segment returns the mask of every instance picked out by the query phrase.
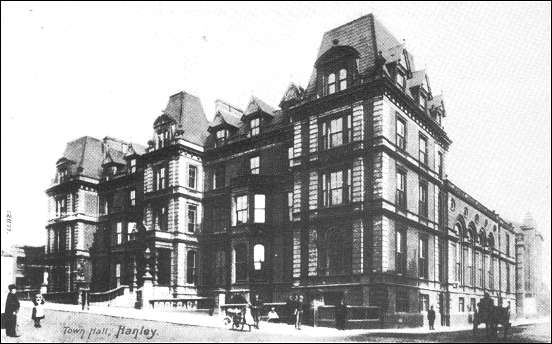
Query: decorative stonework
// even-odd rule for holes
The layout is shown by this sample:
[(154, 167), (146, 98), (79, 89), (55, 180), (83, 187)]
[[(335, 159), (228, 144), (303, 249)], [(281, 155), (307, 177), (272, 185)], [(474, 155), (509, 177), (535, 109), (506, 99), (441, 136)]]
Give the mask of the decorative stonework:
[(318, 267), (318, 257), (317, 238), (318, 234), (316, 228), (312, 224), (309, 228), (308, 256), (308, 276), (316, 276)]

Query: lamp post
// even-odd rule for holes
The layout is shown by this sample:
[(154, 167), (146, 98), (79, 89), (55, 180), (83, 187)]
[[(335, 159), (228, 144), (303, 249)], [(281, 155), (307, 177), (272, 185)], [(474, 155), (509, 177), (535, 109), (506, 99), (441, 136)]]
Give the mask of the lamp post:
[(150, 301), (153, 296), (153, 277), (150, 270), (151, 251), (148, 246), (144, 252), (145, 266), (144, 273), (142, 278), (143, 280), (143, 284), (141, 290), (140, 289), (141, 301), (139, 303), (142, 309), (150, 308)]

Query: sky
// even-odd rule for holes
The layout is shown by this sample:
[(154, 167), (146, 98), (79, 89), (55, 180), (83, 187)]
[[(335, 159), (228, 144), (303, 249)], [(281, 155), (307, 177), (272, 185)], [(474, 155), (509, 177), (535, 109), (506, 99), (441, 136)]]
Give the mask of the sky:
[(55, 163), (61, 156), (67, 142), (85, 135), (101, 138), (110, 136), (144, 144), (151, 138), (153, 121), (160, 115), (171, 95), (182, 90), (199, 96), (209, 119), (213, 118), (214, 100), (221, 99), (243, 109), (253, 94), (276, 107), (290, 82), (306, 86), (324, 32), (371, 12), (400, 40), (404, 40), (415, 59), (417, 68), (427, 70), (433, 94), (443, 93), (447, 115), (443, 125), (453, 142), (447, 156), (447, 174), (451, 181), (506, 219), (519, 222), (530, 211), (550, 247), (550, 212), (551, 206), (550, 173), (551, 3), (382, 3), (376, 2), (292, 3), (143, 3), (127, 4), (3, 3), (1, 14), (1, 210), (3, 234), (7, 210), (12, 211), (12, 241), (21, 244), (41, 245), (45, 243), (47, 215), (46, 190), (55, 174)]

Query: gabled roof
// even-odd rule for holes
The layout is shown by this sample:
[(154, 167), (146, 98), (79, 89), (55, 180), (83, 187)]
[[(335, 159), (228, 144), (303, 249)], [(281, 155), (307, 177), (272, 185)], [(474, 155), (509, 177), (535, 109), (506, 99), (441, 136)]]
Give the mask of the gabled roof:
[(142, 155), (147, 152), (145, 146), (139, 144), (133, 143), (131, 143), (128, 148), (125, 154), (125, 156), (138, 155)]
[(303, 88), (293, 83), (291, 83), (288, 87), (282, 98), (280, 102), (280, 106), (285, 106), (285, 104), (290, 104), (298, 102), (302, 100), (304, 95), (305, 91)]
[(421, 71), (416, 71), (412, 73), (412, 77), (409, 79), (407, 79), (407, 88), (419, 87), (420, 86), (424, 85), (427, 87), (427, 91), (431, 94), (431, 89), (429, 83), (429, 82), (426, 71), (424, 70), (419, 70)]
[(209, 127), (211, 128), (218, 127), (224, 124), (237, 128), (239, 128), (241, 124), (241, 119), (232, 113), (228, 111), (226, 111), (222, 109), (218, 109), (212, 122), (210, 123)]
[(275, 109), (260, 99), (254, 96), (252, 96), (250, 101), (244, 113), (244, 117), (248, 117), (246, 116), (259, 112), (272, 116), (274, 116)]
[(181, 131), (184, 139), (190, 142), (203, 146), (204, 143), (208, 135), (207, 130), (209, 123), (205, 115), (200, 99), (195, 96), (182, 91), (171, 96), (165, 109), (162, 114), (167, 116), (174, 120), (177, 126), (177, 131)]

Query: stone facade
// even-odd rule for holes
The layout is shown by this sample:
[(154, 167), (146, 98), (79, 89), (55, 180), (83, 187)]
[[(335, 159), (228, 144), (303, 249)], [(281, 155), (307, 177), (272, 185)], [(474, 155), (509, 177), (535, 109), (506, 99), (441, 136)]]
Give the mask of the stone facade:
[[(291, 294), (303, 294), (308, 302), (316, 297), (331, 305), (343, 299), (350, 305), (380, 306), (384, 315), (384, 326), (422, 325), (429, 306), (433, 306), (442, 325), (471, 321), (473, 306), (487, 291), (497, 303), (510, 304), (513, 313), (516, 307), (516, 245), (515, 228), (453, 184), (446, 176), (446, 154), (451, 143), (441, 123), (446, 114), (442, 97), (432, 93), (426, 71), (415, 69), (412, 55), (370, 14), (325, 33), (307, 89), (291, 84), (276, 110), (254, 96), (243, 110), (218, 100), (213, 121), (208, 124), (198, 97), (182, 92), (171, 96), (165, 112), (154, 121), (154, 137), (146, 148), (112, 139), (83, 138), (71, 143), (57, 166), (61, 180), (48, 190), (52, 219), (48, 225), (48, 256), (54, 271), (60, 271), (52, 281), (52, 288), (70, 290), (77, 281), (90, 282), (93, 289), (105, 290), (136, 281), (140, 284), (145, 265), (144, 252), (148, 247), (153, 254), (150, 263), (156, 298), (226, 295), (228, 301), (257, 294), (265, 301), (282, 302)], [(63, 268), (82, 262), (92, 267), (77, 279)], [(91, 141), (93, 162), (79, 161), (73, 152), (86, 146)], [(59, 254), (60, 237), (72, 246), (70, 254)], [(61, 197), (70, 209), (59, 217)], [(114, 210), (103, 211), (107, 201)]]

